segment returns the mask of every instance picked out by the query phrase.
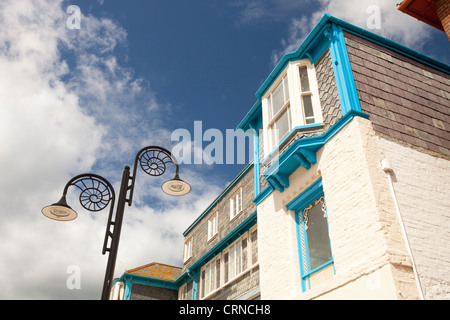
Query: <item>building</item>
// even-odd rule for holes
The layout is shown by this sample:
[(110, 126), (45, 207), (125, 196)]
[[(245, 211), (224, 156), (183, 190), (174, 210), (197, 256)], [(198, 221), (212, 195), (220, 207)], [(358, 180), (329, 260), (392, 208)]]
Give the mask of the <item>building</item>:
[(450, 66), (382, 37), (325, 14), (296, 51), (284, 56), (256, 93), (257, 100), (237, 127), (254, 132), (255, 157), (203, 213), (184, 231), (185, 243), (183, 265), (178, 275), (171, 278), (125, 273), (116, 283), (115, 289), (125, 291), (125, 298), (132, 296), (135, 291), (143, 292), (142, 284), (177, 294), (180, 299), (450, 299), (450, 187)]
[(415, 18), (446, 33), (450, 41), (450, 0), (406, 0), (399, 4), (398, 10)]

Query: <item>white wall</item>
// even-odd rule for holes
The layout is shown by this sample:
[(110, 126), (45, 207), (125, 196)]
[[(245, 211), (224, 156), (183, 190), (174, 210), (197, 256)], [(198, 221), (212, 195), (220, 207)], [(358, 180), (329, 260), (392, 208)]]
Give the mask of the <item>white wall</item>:
[(436, 157), (395, 142), (380, 138), (380, 144), (386, 158), (391, 162), (393, 170), (393, 184), (408, 239), (414, 259), (425, 299), (450, 299), (450, 193), (450, 161), (445, 159)]
[[(258, 205), (258, 226), (261, 299), (314, 299), (339, 288), (341, 299), (362, 299), (373, 295), (373, 286), (369, 285), (365, 277), (378, 273), (384, 281), (376, 294), (386, 299), (417, 299), (418, 295), (411, 262), (403, 239), (387, 177), (380, 165), (383, 156), (378, 139), (369, 120), (356, 117), (324, 146), (317, 154), (318, 163), (307, 170), (301, 167), (290, 176), (290, 187), (282, 193), (275, 191)], [(285, 205), (296, 197), (321, 175), (322, 179), (327, 210), (331, 243), (336, 273), (332, 278), (324, 281), (305, 293), (301, 293), (297, 242), (293, 212), (286, 212)], [(356, 282), (366, 290), (342, 290), (343, 286), (354, 286)]]

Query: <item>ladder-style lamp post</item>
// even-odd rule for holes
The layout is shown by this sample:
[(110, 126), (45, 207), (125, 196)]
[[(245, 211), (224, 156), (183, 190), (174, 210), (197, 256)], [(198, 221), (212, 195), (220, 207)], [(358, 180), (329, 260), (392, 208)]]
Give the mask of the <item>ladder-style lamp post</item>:
[(171, 180), (165, 182), (162, 186), (162, 190), (169, 195), (178, 196), (185, 195), (190, 192), (191, 188), (189, 184), (179, 178), (179, 164), (173, 155), (167, 150), (163, 148), (155, 146), (149, 146), (140, 150), (136, 156), (132, 175), (130, 175), (130, 167), (126, 166), (123, 171), (116, 212), (114, 216), (115, 193), (111, 184), (104, 178), (95, 174), (81, 174), (71, 179), (65, 186), (62, 197), (57, 203), (47, 206), (42, 209), (42, 213), (48, 218), (59, 221), (70, 221), (75, 219), (79, 215), (66, 203), (66, 198), (67, 192), (70, 186), (74, 186), (78, 188), (80, 192), (79, 200), (83, 208), (92, 212), (98, 212), (110, 205), (110, 209), (104, 242), (102, 254), (109, 253), (101, 300), (108, 300), (109, 295), (113, 279), (125, 206), (126, 202), (131, 207), (136, 175), (138, 161), (143, 171), (152, 176), (161, 176), (166, 170), (166, 166), (169, 162), (176, 166), (175, 177)]

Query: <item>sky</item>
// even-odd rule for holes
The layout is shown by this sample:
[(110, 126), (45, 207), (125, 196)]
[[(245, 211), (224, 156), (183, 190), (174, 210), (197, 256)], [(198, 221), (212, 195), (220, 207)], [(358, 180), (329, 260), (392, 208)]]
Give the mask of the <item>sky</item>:
[[(108, 210), (91, 214), (80, 206), (76, 190), (70, 190), (67, 201), (78, 213), (77, 220), (62, 223), (48, 219), (41, 214), (41, 208), (59, 200), (65, 185), (73, 176), (83, 173), (96, 173), (109, 180), (118, 194), (123, 166), (133, 166), (136, 154), (143, 146), (156, 145), (171, 150), (181, 144), (175, 132), (189, 133), (191, 139), (182, 141), (190, 146), (193, 154), (201, 155), (209, 141), (201, 135), (207, 131), (225, 134), (226, 130), (234, 130), (256, 100), (255, 93), (282, 56), (295, 50), (325, 12), (366, 29), (371, 28), (367, 23), (374, 12), (367, 9), (379, 8), (378, 27), (370, 30), (446, 63), (450, 63), (449, 42), (445, 34), (397, 11), (395, 0), (319, 0), (239, 0), (223, 1), (201, 0), (184, 1), (180, 0), (157, 1), (149, 0), (0, 0), (0, 299), (38, 300), (96, 300), (100, 298), (107, 258), (101, 254)], [(237, 161), (211, 163), (206, 156), (200, 163), (185, 161), (180, 166), (181, 178), (191, 183), (192, 192), (183, 197), (170, 197), (161, 191), (161, 183), (172, 178), (170, 171), (160, 177), (151, 177), (138, 169), (132, 207), (126, 206), (115, 276), (120, 276), (124, 271), (153, 262), (182, 266), (183, 233), (245, 166)], [(204, 144), (190, 144), (196, 138)]]

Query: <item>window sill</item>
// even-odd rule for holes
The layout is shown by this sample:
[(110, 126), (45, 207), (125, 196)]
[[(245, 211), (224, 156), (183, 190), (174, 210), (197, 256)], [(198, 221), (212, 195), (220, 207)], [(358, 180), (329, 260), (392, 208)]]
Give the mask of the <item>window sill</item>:
[(237, 213), (237, 214), (230, 218), (230, 222), (231, 222), (241, 215), (244, 210), (242, 210)]
[(218, 232), (217, 232), (207, 240), (207, 244), (209, 244), (218, 237)]
[(317, 272), (331, 264), (333, 264), (334, 260), (332, 259), (316, 268), (308, 272), (301, 277), (304, 278), (305, 278)]

